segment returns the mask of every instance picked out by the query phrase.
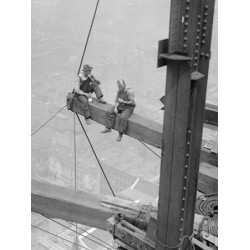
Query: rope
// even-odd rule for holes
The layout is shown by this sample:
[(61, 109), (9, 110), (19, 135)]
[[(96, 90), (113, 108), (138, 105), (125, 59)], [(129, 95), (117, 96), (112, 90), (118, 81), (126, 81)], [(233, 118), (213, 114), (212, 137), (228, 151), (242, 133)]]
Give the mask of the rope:
[(152, 152), (158, 157), (161, 159), (161, 157), (150, 148), (143, 142), (142, 141), (138, 139), (139, 143), (140, 142), (147, 148)]
[[(44, 215), (43, 216), (52, 221), (55, 223), (56, 223), (64, 227), (73, 232), (75, 232), (74, 230), (68, 227), (57, 221), (53, 220), (53, 219), (48, 217)], [(106, 249), (110, 249), (112, 248), (108, 248), (104, 245), (103, 245), (100, 243), (86, 236), (81, 235), (84, 237), (95, 243), (100, 245), (101, 246), (105, 247)], [(97, 239), (101, 241), (101, 240), (97, 238)], [(108, 244), (104, 242), (104, 243), (108, 245)], [(76, 226), (73, 224), (72, 224), (72, 225)], [(113, 248), (115, 249), (114, 246)], [(87, 232), (86, 230), (85, 232)]]
[(159, 240), (157, 239), (156, 235), (156, 231), (154, 231), (154, 235), (156, 240), (161, 246), (173, 249), (176, 248), (180, 247), (183, 243), (184, 239), (187, 238), (191, 244), (193, 249), (194, 250), (195, 250), (195, 247), (192, 241), (192, 238), (194, 234), (194, 232), (189, 236), (186, 235), (182, 237), (182, 238), (181, 242), (174, 246), (170, 246), (166, 244), (164, 244)]
[(81, 121), (77, 113), (75, 112), (78, 119), (85, 134), (85, 135), (87, 138), (94, 154), (99, 165), (105, 178), (112, 193), (114, 197), (116, 197), (114, 192), (111, 186), (105, 173), (97, 156), (90, 140), (86, 132), (84, 127), (83, 126)]
[(72, 244), (87, 250), (89, 250), (89, 248), (86, 248), (69, 240), (66, 239), (55, 234), (41, 228), (31, 224), (31, 226), (45, 232), (54, 236), (63, 240), (70, 242)]
[(84, 49), (81, 60), (78, 71), (78, 72), (77, 76), (80, 72), (80, 71), (82, 63), (84, 57), (88, 42), (92, 28), (96, 14), (99, 3), (99, 0), (98, 0), (96, 6), (92, 20), (90, 28), (88, 34)]
[(33, 136), (35, 134), (43, 127), (52, 119), (66, 107), (66, 105), (64, 106), (56, 113), (48, 120), (42, 125), (34, 132), (30, 135)]

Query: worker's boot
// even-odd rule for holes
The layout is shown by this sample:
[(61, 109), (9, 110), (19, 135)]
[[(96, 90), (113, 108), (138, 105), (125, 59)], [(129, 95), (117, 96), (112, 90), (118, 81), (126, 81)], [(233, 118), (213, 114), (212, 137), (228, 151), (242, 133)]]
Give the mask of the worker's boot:
[(89, 125), (91, 124), (91, 122), (89, 118), (85, 118), (86, 124)]
[(102, 131), (100, 132), (103, 133), (111, 132), (111, 129), (106, 128)]
[(102, 98), (98, 98), (97, 101), (99, 103), (106, 104), (108, 102)]
[(120, 142), (122, 139), (122, 134), (120, 132), (116, 140), (116, 141)]

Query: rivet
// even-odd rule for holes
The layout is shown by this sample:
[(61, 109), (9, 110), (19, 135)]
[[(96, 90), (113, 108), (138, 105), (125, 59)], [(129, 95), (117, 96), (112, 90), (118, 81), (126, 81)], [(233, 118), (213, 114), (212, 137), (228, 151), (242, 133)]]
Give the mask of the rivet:
[(183, 201), (185, 201), (185, 198), (182, 198)]
[(197, 60), (198, 58), (196, 55), (194, 59)]
[(181, 219), (182, 223), (184, 220), (182, 217)]
[(200, 29), (197, 29), (197, 33), (201, 32), (200, 31)]
[(206, 16), (209, 14), (206, 12), (203, 14)]
[(204, 33), (203, 32), (202, 37), (205, 37), (207, 35)]
[(198, 52), (198, 50), (195, 50), (196, 55)]
[(202, 44), (205, 44), (205, 40), (202, 40)]
[(181, 211), (184, 212), (184, 208), (182, 208)]
[(184, 176), (184, 179), (187, 179), (187, 176)]
[(197, 63), (194, 63), (194, 67), (197, 67)]
[(187, 153), (186, 155), (188, 158), (189, 154), (189, 153)]
[(202, 23), (200, 22), (196, 23), (198, 24), (198, 26)]
[(203, 57), (204, 55), (203, 51), (200, 55)]
[(185, 19), (186, 17), (188, 20), (189, 16), (190, 15), (185, 15)]
[(190, 3), (190, 0), (186, 0), (186, 3)]
[(208, 5), (205, 5), (205, 9), (208, 9)]
[(201, 15), (198, 15), (198, 19), (202, 18), (201, 17)]
[[(187, 145), (190, 145), (190, 142), (188, 140)], [(196, 58), (197, 58), (197, 57), (196, 56)]]
[(188, 168), (188, 165), (185, 165), (185, 168)]
[(187, 44), (183, 44), (183, 48), (187, 48)]
[(189, 31), (186, 29), (185, 28), (184, 33), (187, 33)]
[(199, 36), (196, 36), (197, 41), (199, 38)]
[(206, 27), (203, 27), (203, 30), (206, 30)]
[(204, 55), (207, 57), (205, 58), (209, 58), (209, 54)]
[(182, 228), (181, 227), (180, 232), (182, 232)]
[(179, 238), (179, 241), (183, 240), (181, 239), (183, 238)]
[(205, 19), (202, 21), (205, 23), (207, 23), (207, 20)]
[(190, 8), (187, 6), (186, 9), (188, 12)]
[(188, 22), (185, 22), (184, 25), (187, 26), (188, 26)]
[(184, 192), (186, 189), (186, 187), (183, 187)]
[(197, 46), (200, 44), (198, 43), (194, 44)]
[(188, 131), (188, 134), (192, 133), (191, 132), (190, 128)]
[(187, 37), (184, 37), (184, 40), (187, 41)]

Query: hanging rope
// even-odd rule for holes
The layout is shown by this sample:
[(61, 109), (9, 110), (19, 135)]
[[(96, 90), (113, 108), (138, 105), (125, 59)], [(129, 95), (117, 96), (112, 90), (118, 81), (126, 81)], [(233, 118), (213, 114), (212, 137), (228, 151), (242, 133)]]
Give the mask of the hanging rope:
[(87, 138), (94, 154), (99, 165), (105, 178), (112, 193), (114, 197), (116, 197), (114, 192), (111, 186), (105, 173), (97, 156), (90, 140), (85, 130), (84, 126), (83, 126), (81, 121), (77, 113), (76, 114), (76, 115), (78, 119), (85, 134), (85, 135)]
[(52, 119), (66, 107), (66, 105), (64, 106), (56, 113), (48, 120), (42, 125), (34, 132), (30, 135), (33, 136), (35, 134), (43, 127)]
[[(48, 219), (54, 222), (54, 223), (58, 223), (57, 224), (62, 226), (67, 229), (73, 232), (75, 232), (74, 230), (57, 221), (44, 215), (41, 215)], [(107, 248), (108, 247), (104, 245), (86, 236), (82, 235), (82, 236), (91, 241), (95, 243), (100, 245), (101, 246), (105, 247), (106, 249), (116, 249), (112, 246), (111, 246), (112, 248)], [(101, 241), (100, 239), (96, 237), (97, 239)], [(110, 246), (110, 245), (104, 242), (106, 244), (109, 246)], [(75, 226), (74, 224), (71, 225)], [(70, 222), (69, 224), (71, 224)], [(86, 230), (85, 232), (87, 232)]]
[(90, 28), (88, 34), (84, 49), (81, 60), (78, 71), (78, 72), (77, 76), (80, 72), (80, 71), (83, 60), (85, 54), (89, 39), (92, 28), (95, 18), (97, 10), (99, 4), (99, 0), (98, 0), (96, 6), (92, 20)]

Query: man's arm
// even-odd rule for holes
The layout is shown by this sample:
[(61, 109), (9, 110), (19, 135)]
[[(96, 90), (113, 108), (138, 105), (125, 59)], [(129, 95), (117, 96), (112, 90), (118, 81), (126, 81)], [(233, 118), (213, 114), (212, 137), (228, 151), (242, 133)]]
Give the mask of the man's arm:
[(131, 89), (130, 89), (126, 92), (128, 93), (128, 97), (129, 101), (120, 100), (120, 104), (121, 103), (127, 104), (133, 106), (135, 105), (135, 95), (133, 90)]
[(90, 75), (90, 79), (95, 82), (99, 85), (102, 83), (97, 79), (93, 76), (95, 75)]
[(74, 92), (80, 95), (85, 95), (83, 96), (89, 97), (92, 95), (81, 90), (80, 89), (81, 84), (80, 79), (79, 75), (78, 77), (77, 75), (75, 82), (76, 80), (76, 86), (75, 84)]

